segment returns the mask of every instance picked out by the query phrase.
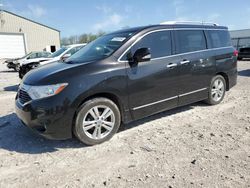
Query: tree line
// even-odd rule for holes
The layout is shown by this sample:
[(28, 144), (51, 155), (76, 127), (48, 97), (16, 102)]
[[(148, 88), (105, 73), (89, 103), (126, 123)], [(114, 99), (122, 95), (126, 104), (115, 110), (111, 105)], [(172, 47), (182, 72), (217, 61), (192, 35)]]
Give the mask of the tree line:
[(63, 46), (73, 44), (84, 43), (88, 43), (105, 34), (105, 32), (101, 31), (97, 32), (99, 33), (94, 34), (90, 33), (86, 33), (79, 35), (74, 35), (67, 37), (63, 37), (61, 40), (61, 45)]

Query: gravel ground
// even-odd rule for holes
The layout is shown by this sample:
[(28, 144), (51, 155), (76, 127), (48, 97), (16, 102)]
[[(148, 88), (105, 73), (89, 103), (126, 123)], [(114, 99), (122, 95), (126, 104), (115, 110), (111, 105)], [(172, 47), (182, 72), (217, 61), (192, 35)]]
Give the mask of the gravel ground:
[(200, 102), (158, 114), (130, 124), (125, 127), (109, 141), (101, 145), (86, 147), (74, 139), (63, 141), (55, 141), (47, 140), (35, 134), (20, 124), (14, 112), (14, 98), (19, 80), (16, 72), (9, 71), (4, 65), (0, 63), (0, 181), (0, 187), (111, 187), (210, 187), (250, 187), (250, 61), (238, 61), (239, 73), (238, 84), (226, 94), (224, 101), (220, 104), (215, 106), (209, 106)]

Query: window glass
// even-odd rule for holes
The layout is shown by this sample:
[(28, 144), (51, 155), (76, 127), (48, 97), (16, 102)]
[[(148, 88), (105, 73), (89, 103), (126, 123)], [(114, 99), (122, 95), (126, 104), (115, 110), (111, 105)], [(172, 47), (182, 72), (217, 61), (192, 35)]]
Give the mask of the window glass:
[(243, 38), (239, 39), (239, 48), (248, 47), (250, 47), (250, 38)]
[(69, 48), (67, 47), (63, 47), (61, 48), (49, 56), (50, 58), (54, 58), (58, 56), (59, 56)]
[(176, 33), (176, 37), (177, 53), (184, 53), (193, 51), (197, 51), (206, 49), (206, 40), (204, 34), (204, 32), (200, 30), (177, 30)]
[(50, 53), (46, 52), (40, 52), (39, 55), (40, 59), (42, 57), (47, 57), (51, 54)]
[(231, 46), (232, 45), (231, 43), (231, 39), (228, 31), (224, 30), (208, 30), (208, 34), (212, 44), (212, 47), (215, 48)]
[(150, 48), (151, 58), (156, 58), (168, 56), (172, 54), (171, 47), (171, 35), (170, 31), (159, 31), (147, 35), (140, 40), (133, 46), (132, 46), (131, 50), (124, 55), (121, 59), (122, 60), (127, 60), (132, 57), (132, 56), (135, 52), (137, 50), (141, 48)]
[(33, 59), (38, 57), (38, 53), (32, 53), (29, 57), (29, 59)]
[(65, 53), (68, 54), (73, 55), (75, 53), (80, 50), (83, 46), (76, 46), (78, 47), (74, 47), (67, 52)]
[(37, 57), (40, 58), (44, 56), (44, 53), (43, 52), (39, 52)]
[(123, 32), (119, 33), (113, 33), (102, 36), (95, 40), (90, 43), (83, 48), (82, 48), (64, 62), (68, 63), (79, 63), (96, 60), (103, 59), (110, 56), (112, 54), (124, 44), (128, 39), (132, 37), (134, 33), (132, 32)]

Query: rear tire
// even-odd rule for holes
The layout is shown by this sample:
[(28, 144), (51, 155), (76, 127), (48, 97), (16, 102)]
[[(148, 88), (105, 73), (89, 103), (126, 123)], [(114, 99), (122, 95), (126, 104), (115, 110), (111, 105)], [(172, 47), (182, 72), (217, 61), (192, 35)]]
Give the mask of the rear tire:
[(226, 83), (224, 77), (220, 75), (216, 75), (216, 76), (212, 78), (209, 90), (208, 98), (205, 102), (211, 105), (215, 105), (220, 103), (223, 99), (225, 95), (226, 87)]
[(87, 145), (93, 145), (102, 143), (110, 139), (118, 130), (121, 123), (121, 117), (119, 109), (116, 104), (112, 101), (106, 98), (95, 98), (85, 102), (85, 103), (80, 106), (77, 112), (76, 120), (74, 128), (74, 133), (77, 138), (82, 142)]

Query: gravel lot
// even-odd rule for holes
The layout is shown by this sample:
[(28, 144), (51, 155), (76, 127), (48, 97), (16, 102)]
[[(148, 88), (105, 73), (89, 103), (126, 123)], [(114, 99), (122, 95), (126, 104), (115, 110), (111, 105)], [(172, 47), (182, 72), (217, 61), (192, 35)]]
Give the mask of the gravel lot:
[(14, 112), (14, 99), (19, 81), (17, 73), (7, 69), (4, 64), (0, 63), (0, 181), (0, 187), (106, 187), (206, 187), (250, 187), (250, 61), (239, 61), (238, 65), (239, 71), (238, 84), (226, 94), (223, 103), (215, 106), (209, 106), (200, 102), (156, 115), (130, 124), (124, 128), (109, 141), (101, 145), (86, 147), (74, 139), (63, 141), (55, 141), (47, 140), (35, 134), (20, 124)]

